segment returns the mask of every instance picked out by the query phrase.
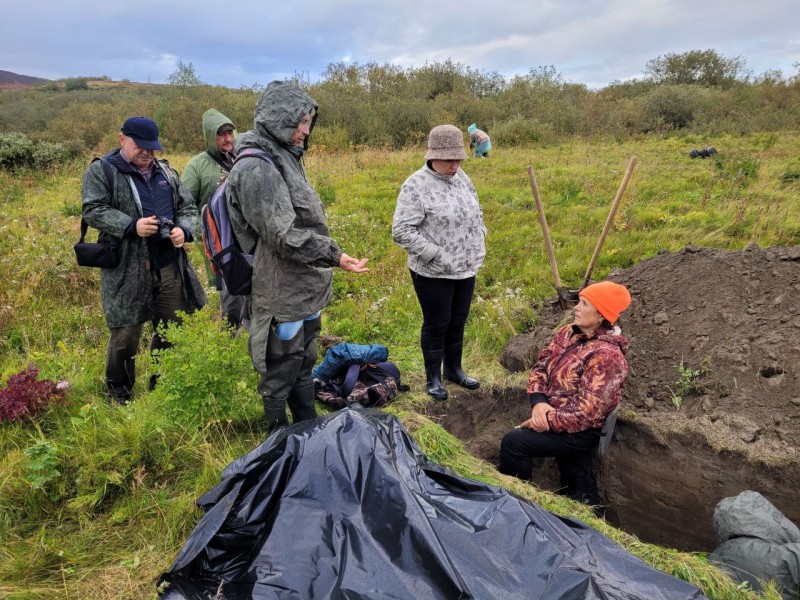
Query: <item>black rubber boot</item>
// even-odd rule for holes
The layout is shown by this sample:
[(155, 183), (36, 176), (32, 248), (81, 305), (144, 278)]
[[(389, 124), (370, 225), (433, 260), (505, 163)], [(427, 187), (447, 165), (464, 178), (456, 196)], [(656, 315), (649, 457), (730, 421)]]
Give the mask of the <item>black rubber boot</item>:
[(283, 400), (278, 400), (271, 398), (262, 398), (267, 428), (270, 432), (280, 427), (288, 425), (286, 413), (286, 402)]
[(440, 351), (430, 351), (428, 352), (423, 352), (424, 361), (425, 365), (427, 393), (437, 400), (442, 401), (447, 399), (448, 395), (447, 391), (443, 386), (441, 380), (441, 370), (443, 353)]
[(313, 419), (317, 417), (315, 406), (314, 386), (312, 382), (301, 387), (293, 388), (290, 392), (287, 401), (294, 423), (301, 421)]
[(446, 347), (444, 357), (444, 378), (460, 386), (469, 390), (474, 390), (478, 388), (480, 384), (478, 380), (466, 374), (463, 370), (461, 365), (463, 348), (461, 343), (456, 345), (451, 345)]

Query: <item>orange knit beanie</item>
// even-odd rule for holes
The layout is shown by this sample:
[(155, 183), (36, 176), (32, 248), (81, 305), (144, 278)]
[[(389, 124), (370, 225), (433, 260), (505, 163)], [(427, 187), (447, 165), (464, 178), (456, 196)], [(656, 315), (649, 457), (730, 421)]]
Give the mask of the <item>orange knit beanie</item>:
[(605, 319), (611, 323), (615, 323), (621, 312), (628, 308), (631, 302), (631, 296), (627, 289), (622, 285), (609, 281), (602, 281), (588, 286), (579, 292), (579, 296), (586, 298)]

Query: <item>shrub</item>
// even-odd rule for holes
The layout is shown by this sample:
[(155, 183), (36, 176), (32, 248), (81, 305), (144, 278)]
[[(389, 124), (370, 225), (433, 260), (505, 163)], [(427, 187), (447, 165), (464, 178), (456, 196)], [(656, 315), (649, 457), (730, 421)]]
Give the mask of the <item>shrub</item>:
[(684, 85), (661, 85), (650, 91), (645, 97), (643, 103), (644, 127), (646, 131), (665, 131), (685, 128), (690, 126), (694, 120), (696, 111), (702, 102), (702, 95), (700, 86)]
[(0, 422), (7, 421), (19, 421), (27, 417), (33, 417), (36, 413), (50, 404), (62, 398), (68, 386), (67, 381), (61, 381), (57, 383), (47, 379), (39, 381), (36, 380), (39, 374), (38, 368), (30, 367), (9, 377), (6, 387), (0, 390)]
[(10, 133), (8, 134), (0, 134), (0, 166), (13, 170), (23, 168), (50, 169), (70, 158), (69, 153), (65, 147), (61, 144), (46, 142), (34, 142), (21, 133)]
[(65, 80), (65, 91), (88, 90), (88, 83), (86, 78), (77, 77), (79, 78), (69, 78)]
[(6, 134), (0, 134), (0, 166), (10, 169), (31, 165), (34, 146), (33, 142), (24, 135), (20, 133), (10, 133)]
[(238, 419), (245, 415), (249, 407), (247, 403), (258, 397), (255, 393), (257, 379), (251, 363), (247, 346), (247, 334), (234, 335), (225, 323), (212, 315), (212, 310), (207, 308), (183, 317), (183, 324), (172, 323), (166, 328), (165, 335), (173, 347), (157, 352), (157, 369), (160, 375), (158, 386), (154, 392), (166, 414), (178, 422), (187, 425), (196, 425), (213, 420)]
[(552, 124), (542, 123), (532, 118), (527, 118), (521, 115), (517, 115), (508, 120), (499, 123), (494, 126), (491, 136), (493, 145), (502, 146), (518, 146), (532, 144), (548, 144), (556, 141), (556, 137)]

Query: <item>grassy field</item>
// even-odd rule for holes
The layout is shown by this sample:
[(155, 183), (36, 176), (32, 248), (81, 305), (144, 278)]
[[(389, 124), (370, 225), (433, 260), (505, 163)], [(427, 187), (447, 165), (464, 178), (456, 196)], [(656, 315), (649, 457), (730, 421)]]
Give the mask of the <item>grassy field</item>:
[[(53, 174), (0, 173), (0, 366), (3, 380), (34, 363), (45, 378), (70, 382), (65, 402), (26, 422), (0, 426), (0, 596), (10, 598), (153, 598), (156, 577), (168, 568), (201, 514), (193, 501), (216, 483), (222, 468), (263, 440), (252, 371), (246, 358), (246, 336), (231, 339), (217, 318), (215, 293), (209, 290), (210, 308), (191, 318), (178, 336), (183, 358), (163, 363), (162, 387), (148, 394), (145, 377), (155, 369), (143, 346), (138, 363), (137, 399), (128, 407), (109, 406), (102, 393), (106, 329), (100, 307), (97, 271), (76, 266), (71, 246), (78, 238), (80, 215), (80, 179), (86, 164), (77, 164)], [(639, 161), (594, 271), (594, 279), (688, 243), (727, 249), (800, 243), (800, 134), (788, 132), (741, 137), (644, 139), (620, 144), (579, 141), (541, 148), (496, 150), (488, 160), (469, 160), (463, 165), (479, 191), (489, 232), (486, 264), (478, 276), (475, 300), (466, 334), (466, 364), (489, 389), (524, 385), (525, 374), (509, 374), (496, 362), (509, 337), (527, 329), (535, 320), (534, 304), (555, 293), (526, 171), (528, 164), (535, 170), (565, 288), (579, 286), (631, 155)], [(705, 557), (647, 545), (597, 520), (578, 505), (499, 475), (492, 467), (466, 454), (460, 443), (423, 415), (422, 367), (418, 344), (421, 315), (409, 280), (404, 253), (391, 242), (390, 229), (398, 187), (423, 162), (421, 149), (398, 152), (369, 150), (306, 156), (307, 173), (326, 205), (333, 234), (348, 255), (370, 257), (370, 274), (335, 273), (335, 298), (324, 312), (323, 332), (355, 343), (384, 343), (412, 389), (391, 407), (430, 457), (463, 475), (501, 485), (554, 511), (586, 520), (653, 566), (698, 585), (709, 598), (755, 598), (707, 565)], [(688, 150), (713, 145), (720, 152), (715, 158), (690, 160)], [(180, 406), (174, 389), (187, 390), (182, 399), (205, 410), (201, 419)], [(219, 382), (202, 381), (203, 374), (215, 368), (225, 372)], [(167, 156), (180, 171), (190, 156)], [(194, 264), (202, 265), (198, 248), (190, 249)]]

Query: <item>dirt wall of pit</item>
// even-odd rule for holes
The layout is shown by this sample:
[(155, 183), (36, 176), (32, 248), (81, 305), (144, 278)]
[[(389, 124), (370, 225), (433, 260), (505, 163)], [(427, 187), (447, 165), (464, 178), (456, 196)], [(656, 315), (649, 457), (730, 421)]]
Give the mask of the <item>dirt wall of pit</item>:
[[(609, 522), (647, 542), (686, 551), (711, 551), (719, 544), (713, 528), (713, 509), (722, 498), (734, 496), (745, 490), (755, 490), (762, 494), (793, 522), (800, 523), (800, 465), (792, 463), (775, 466), (749, 461), (739, 452), (716, 452), (699, 433), (664, 434), (655, 432), (644, 422), (626, 420), (624, 414), (618, 421), (610, 449), (602, 459), (595, 458), (594, 466), (601, 498), (607, 507), (606, 517)], [(463, 442), (468, 452), (496, 465), (499, 460), (500, 439), (513, 426), (529, 417), (530, 411), (527, 397), (523, 389), (501, 389), (469, 393), (451, 387), (451, 399), (446, 403), (430, 403), (428, 414)], [(559, 489), (559, 478), (554, 458), (535, 459), (531, 482), (539, 488), (555, 492)]]

